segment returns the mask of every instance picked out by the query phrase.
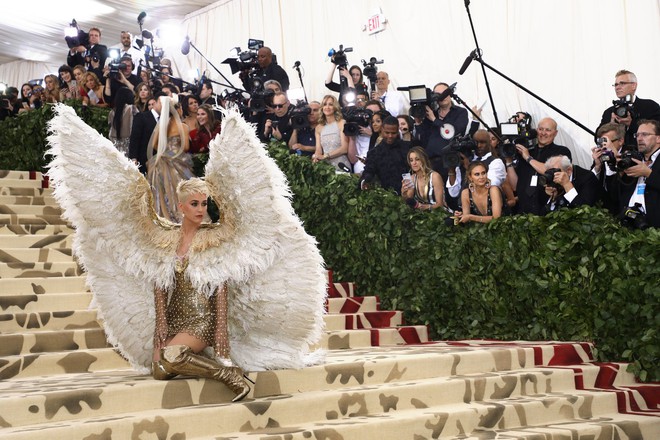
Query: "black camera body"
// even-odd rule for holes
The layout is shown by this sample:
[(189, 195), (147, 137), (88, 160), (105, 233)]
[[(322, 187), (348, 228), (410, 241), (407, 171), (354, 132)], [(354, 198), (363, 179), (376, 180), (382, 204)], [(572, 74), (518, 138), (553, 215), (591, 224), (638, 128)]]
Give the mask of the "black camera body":
[(613, 100), (612, 102), (614, 106), (614, 112), (617, 116), (624, 119), (627, 115), (631, 115), (633, 118), (633, 106), (632, 95), (627, 95), (621, 99)]
[(554, 181), (554, 174), (563, 170), (556, 168), (551, 168), (546, 170), (543, 174), (538, 174), (538, 181), (541, 186), (546, 186), (554, 188), (558, 190), (562, 190), (564, 188), (559, 184)]
[(308, 117), (311, 113), (311, 109), (307, 103), (304, 102), (293, 107), (290, 113), (290, 124), (293, 129), (299, 130), (310, 127)]
[(621, 222), (623, 225), (628, 227), (632, 229), (646, 230), (649, 226), (647, 221), (646, 214), (642, 211), (642, 207), (640, 203), (635, 203), (633, 207), (626, 208), (620, 216)]
[(444, 166), (448, 168), (454, 168), (460, 164), (460, 154), (464, 155), (469, 159), (471, 159), (477, 149), (476, 143), (474, 141), (469, 135), (455, 137), (448, 145), (443, 148), (441, 152)]
[(412, 86), (400, 87), (396, 90), (403, 91), (407, 91), (409, 95), (410, 107), (409, 115), (416, 119), (423, 119), (426, 115), (426, 106), (430, 107), (434, 113), (438, 111), (440, 106), (440, 94), (434, 92), (429, 88), (424, 85), (416, 85)]
[(350, 107), (343, 107), (342, 112), (345, 122), (343, 132), (346, 136), (351, 136), (351, 137), (359, 135), (360, 131), (360, 127), (368, 127), (374, 112), (365, 108), (361, 108), (354, 106)]
[(70, 24), (70, 27), (77, 29), (77, 34), (74, 36), (65, 36), (65, 40), (69, 49), (76, 47), (81, 46), (89, 47), (89, 34), (78, 28), (77, 22), (74, 18)]
[(644, 155), (635, 149), (629, 149), (622, 152), (620, 159), (616, 164), (616, 169), (618, 172), (622, 172), (631, 167), (637, 165), (633, 160), (634, 159), (644, 162)]
[(345, 69), (348, 68), (348, 60), (346, 54), (348, 52), (352, 52), (354, 48), (350, 47), (343, 48), (345, 47), (341, 44), (339, 46), (339, 51), (332, 48), (329, 50), (328, 55), (331, 59), (332, 63), (336, 65), (337, 67)]
[(515, 145), (518, 144), (525, 146), (528, 150), (532, 150), (536, 147), (537, 131), (531, 127), (525, 120), (517, 122), (500, 123), (500, 132), (503, 143), (498, 146), (498, 154), (504, 158), (514, 157), (518, 154)]
[(249, 108), (252, 112), (261, 112), (265, 111), (267, 106), (271, 106), (272, 102), (275, 92), (269, 89), (265, 89), (261, 86), (252, 92), (250, 101)]
[(607, 165), (611, 171), (616, 170), (617, 163), (616, 156), (614, 152), (603, 146), (607, 142), (607, 138), (603, 137), (599, 137), (601, 138), (597, 138), (596, 142), (598, 146), (602, 152), (601, 158), (601, 162)]
[(121, 69), (122, 71), (126, 69), (127, 65), (128, 64), (120, 62), (116, 62), (112, 61), (108, 66), (109, 66), (109, 74), (111, 78), (118, 78), (118, 74)]
[(363, 65), (363, 76), (367, 77), (372, 85), (372, 89), (374, 90), (377, 79), (377, 74), (378, 70), (376, 66), (377, 64), (381, 64), (385, 61), (379, 60), (375, 57), (371, 57), (368, 63), (363, 58), (361, 61)]

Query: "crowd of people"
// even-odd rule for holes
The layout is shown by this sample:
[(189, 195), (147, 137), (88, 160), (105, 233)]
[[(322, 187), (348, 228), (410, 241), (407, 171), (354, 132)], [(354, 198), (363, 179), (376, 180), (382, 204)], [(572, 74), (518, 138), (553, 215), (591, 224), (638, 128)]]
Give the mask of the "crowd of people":
[[(286, 97), (290, 82), (286, 73), (275, 61), (271, 48), (261, 46), (255, 54), (256, 67), (246, 68), (240, 75), (246, 90), (259, 105), (244, 105), (245, 118), (253, 122), (263, 143), (275, 140), (287, 143), (292, 154), (310, 157), (314, 163), (327, 162), (339, 172), (351, 172), (360, 176), (360, 187), (367, 190), (377, 184), (402, 196), (412, 208), (427, 210), (441, 208), (452, 213), (455, 223), (487, 222), (502, 215), (524, 213), (543, 215), (556, 209), (599, 204), (631, 224), (660, 226), (656, 161), (660, 140), (660, 106), (653, 100), (636, 97), (637, 78), (627, 69), (616, 73), (614, 87), (618, 103), (605, 110), (597, 134), (590, 171), (573, 164), (570, 149), (554, 143), (558, 130), (557, 122), (545, 117), (534, 126), (529, 115), (521, 111), (510, 120), (537, 135), (522, 139), (503, 136), (498, 127), (484, 127), (470, 117), (466, 109), (455, 104), (445, 82), (434, 85), (432, 99), (409, 114), (402, 93), (391, 88), (388, 72), (376, 70), (367, 79), (359, 66), (333, 63), (324, 84), (332, 93), (319, 99), (295, 105)], [(8, 112), (15, 115), (44, 105), (75, 98), (87, 106), (111, 107), (107, 134), (118, 149), (136, 161), (143, 172), (169, 154), (176, 158), (208, 151), (208, 143), (220, 132), (220, 107), (230, 104), (214, 92), (211, 80), (183, 90), (183, 81), (173, 75), (172, 65), (165, 57), (156, 68), (146, 68), (143, 53), (134, 48), (131, 34), (122, 31), (114, 64), (110, 60), (107, 47), (100, 43), (101, 31), (93, 27), (89, 32), (89, 46), (72, 47), (58, 75), (46, 75), (41, 85), (23, 84)], [(181, 143), (157, 145), (159, 118), (172, 111), (170, 122), (175, 121)], [(176, 173), (165, 173), (183, 178), (191, 173), (180, 163)], [(155, 104), (163, 95), (169, 98), (165, 106)], [(177, 197), (170, 187), (164, 200)], [(163, 173), (153, 173), (153, 179), (163, 179)], [(507, 155), (506, 141), (512, 143)], [(152, 186), (163, 186), (154, 180)]]

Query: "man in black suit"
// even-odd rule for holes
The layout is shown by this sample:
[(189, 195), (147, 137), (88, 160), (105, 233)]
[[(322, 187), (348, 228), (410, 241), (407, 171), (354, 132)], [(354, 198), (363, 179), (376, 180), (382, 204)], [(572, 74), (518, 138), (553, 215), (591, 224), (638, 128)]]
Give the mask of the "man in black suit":
[(660, 164), (658, 158), (660, 154), (660, 122), (653, 120), (639, 120), (636, 135), (638, 150), (644, 157), (643, 161), (632, 159), (635, 165), (626, 169), (621, 176), (626, 175), (631, 182), (626, 184), (625, 180), (618, 179), (614, 182), (612, 190), (618, 191), (619, 195), (621, 214), (625, 213), (629, 207), (639, 206), (639, 210), (646, 214), (646, 222), (653, 227), (660, 227)]
[(140, 170), (143, 174), (147, 172), (146, 164), (150, 138), (157, 124), (160, 114), (162, 106), (159, 97), (164, 96), (161, 91), (153, 98), (154, 102), (152, 108), (144, 112), (139, 113), (134, 116), (129, 145), (128, 158), (133, 160), (138, 165)]
[[(623, 117), (616, 114), (614, 105), (604, 111), (600, 125), (612, 122), (626, 125), (625, 146), (635, 146), (635, 140), (634, 136), (637, 131), (638, 125), (640, 120), (645, 119), (655, 120), (660, 122), (660, 105), (654, 101), (649, 99), (644, 99), (636, 97), (637, 81), (635, 74), (627, 70), (621, 70), (615, 74), (615, 81), (613, 85), (618, 100), (629, 98), (632, 102), (631, 106), (625, 113)], [(619, 110), (623, 113), (623, 108)]]
[(89, 41), (89, 45), (86, 47), (81, 45), (76, 47), (71, 48), (67, 57), (67, 64), (72, 68), (78, 65), (84, 65), (87, 70), (96, 74), (100, 80), (103, 75), (103, 70), (108, 55), (107, 46), (100, 44), (101, 34), (100, 29), (93, 27), (88, 31)]
[[(273, 60), (273, 54), (270, 48), (266, 47), (261, 47), (257, 53), (257, 58), (258, 68), (255, 73), (261, 80), (261, 84), (263, 84), (269, 80), (275, 80), (279, 82), (282, 88), (282, 92), (286, 92), (289, 88), (290, 82), (287, 74), (283, 68), (275, 62)], [(241, 77), (244, 87), (248, 92), (253, 93), (252, 86), (247, 75), (244, 71), (241, 75)]]
[(554, 170), (552, 181), (545, 181), (544, 190), (547, 198), (544, 210), (545, 213), (555, 211), (561, 208), (572, 208), (584, 205), (594, 206), (599, 197), (600, 189), (598, 180), (593, 173), (578, 166), (573, 166), (569, 157), (561, 155), (550, 157), (545, 163), (546, 170)]

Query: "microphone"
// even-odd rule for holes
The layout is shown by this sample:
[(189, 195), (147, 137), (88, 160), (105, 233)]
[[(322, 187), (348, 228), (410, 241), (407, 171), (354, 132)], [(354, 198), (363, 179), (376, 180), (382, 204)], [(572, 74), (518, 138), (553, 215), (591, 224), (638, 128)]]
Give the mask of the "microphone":
[(143, 11), (138, 15), (137, 20), (138, 24), (141, 26), (144, 22), (144, 20), (146, 16), (147, 15), (145, 11)]
[(184, 41), (182, 44), (181, 49), (181, 53), (184, 55), (188, 55), (190, 51), (191, 45), (190, 46), (190, 41), (188, 36), (186, 36)]
[(459, 75), (463, 75), (472, 61), (475, 59), (476, 55), (476, 50), (475, 48), (468, 56), (465, 60), (459, 71)]
[(295, 61), (293, 68), (296, 69), (300, 67), (301, 63), (300, 61)]
[(455, 90), (457, 84), (456, 82), (451, 85), (444, 91), (438, 95), (435, 99), (438, 101), (442, 101), (443, 100), (452, 94)]
[(149, 31), (146, 29), (145, 28), (142, 32), (142, 37), (151, 40), (153, 40), (153, 34)]
[(351, 173), (351, 169), (345, 164), (343, 162), (339, 162), (337, 165), (341, 170), (347, 173)]

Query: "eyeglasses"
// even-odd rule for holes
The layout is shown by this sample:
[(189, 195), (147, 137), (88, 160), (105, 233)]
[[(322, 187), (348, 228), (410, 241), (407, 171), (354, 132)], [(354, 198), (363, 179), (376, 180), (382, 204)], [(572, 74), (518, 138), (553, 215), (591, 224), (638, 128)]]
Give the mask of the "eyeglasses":
[(640, 138), (645, 138), (651, 136), (657, 136), (655, 133), (639, 132), (633, 135), (635, 139)]
[(275, 108), (283, 108), (287, 105), (285, 104), (273, 104), (272, 107)]
[(636, 82), (619, 81), (621, 82), (617, 82), (613, 84), (612, 83), (612, 87), (615, 87), (622, 86), (630, 84), (634, 84)]

